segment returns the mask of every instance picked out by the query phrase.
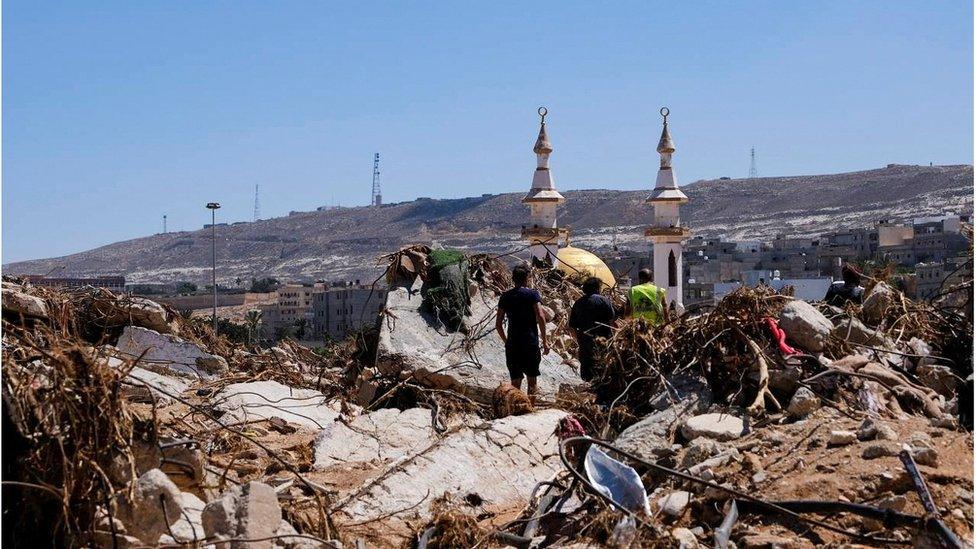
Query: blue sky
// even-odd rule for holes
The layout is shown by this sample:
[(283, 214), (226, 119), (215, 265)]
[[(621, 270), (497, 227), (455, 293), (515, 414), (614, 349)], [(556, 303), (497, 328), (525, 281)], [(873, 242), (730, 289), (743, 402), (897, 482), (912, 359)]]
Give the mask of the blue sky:
[(748, 174), (750, 147), (756, 146), (760, 175), (816, 174), (874, 168), (890, 163), (973, 163), (973, 15), (971, 2), (577, 2), (385, 3), (363, 2), (42, 2), (3, 1), (3, 262), (60, 255), (160, 231), (164, 212), (171, 230), (200, 228), (209, 219), (204, 203), (220, 200), (222, 221), (251, 220), (254, 184), (260, 184), (264, 218), (328, 204), (359, 205), (369, 202), (373, 152), (381, 152), (382, 187), (388, 203), (422, 196), (455, 197), (525, 190), (531, 182), (538, 105), (548, 105), (554, 175), (558, 188), (650, 189), (655, 177), (661, 105), (670, 106), (679, 181)]

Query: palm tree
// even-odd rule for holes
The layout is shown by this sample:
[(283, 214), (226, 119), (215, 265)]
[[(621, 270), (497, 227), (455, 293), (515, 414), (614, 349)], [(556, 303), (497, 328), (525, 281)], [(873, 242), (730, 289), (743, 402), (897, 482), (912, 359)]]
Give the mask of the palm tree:
[(262, 317), (262, 312), (258, 309), (252, 309), (247, 312), (245, 316), (245, 322), (248, 329), (248, 344), (251, 344), (254, 336), (257, 332), (261, 323)]

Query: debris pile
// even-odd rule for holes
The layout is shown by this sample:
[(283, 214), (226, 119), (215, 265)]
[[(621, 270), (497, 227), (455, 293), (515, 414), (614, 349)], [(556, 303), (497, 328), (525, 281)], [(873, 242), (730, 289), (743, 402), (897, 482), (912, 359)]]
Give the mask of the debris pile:
[[(248, 347), (152, 301), (92, 289), (61, 292), (3, 280), (3, 380), (5, 541), (36, 545), (284, 547), (637, 547), (649, 545), (739, 547), (972, 543), (973, 508), (971, 283), (952, 302), (914, 303), (878, 279), (862, 304), (843, 309), (800, 301), (767, 288), (737, 290), (708, 311), (689, 312), (661, 326), (620, 318), (600, 346), (602, 373), (590, 384), (579, 381), (576, 343), (567, 326), (570, 307), (580, 295), (579, 278), (543, 268), (533, 269), (533, 283), (543, 297), (553, 349), (543, 359), (539, 398), (533, 403), (507, 382), (503, 345), (494, 333), (496, 300), (511, 283), (504, 257), (437, 252), (418, 245), (387, 256), (388, 303), (374, 328), (317, 353), (286, 340), (270, 348)], [(622, 292), (606, 290), (616, 307), (624, 304)]]

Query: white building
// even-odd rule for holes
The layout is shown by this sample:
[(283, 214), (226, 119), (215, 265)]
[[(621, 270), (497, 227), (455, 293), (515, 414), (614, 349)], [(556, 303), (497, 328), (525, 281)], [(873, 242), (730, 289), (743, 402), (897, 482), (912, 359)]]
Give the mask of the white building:
[(680, 206), (688, 202), (688, 197), (677, 187), (677, 179), (672, 168), (672, 155), (675, 149), (669, 130), (667, 120), (670, 111), (665, 107), (660, 110), (664, 119), (662, 132), (657, 151), (660, 155), (660, 164), (655, 187), (646, 201), (654, 207), (654, 223), (644, 232), (653, 244), (653, 281), (655, 285), (665, 290), (668, 303), (674, 305), (677, 310), (683, 310), (682, 269), (683, 242), (690, 234), (690, 229), (681, 225), (679, 213)]
[(537, 167), (534, 173), (531, 189), (521, 201), (530, 207), (530, 224), (522, 226), (522, 238), (530, 243), (530, 257), (552, 263), (559, 247), (559, 240), (567, 235), (567, 229), (558, 227), (557, 216), (557, 207), (566, 200), (555, 188), (549, 165), (549, 157), (553, 150), (547, 134), (545, 119), (548, 110), (541, 106), (538, 111), (541, 118), (539, 134), (533, 150), (537, 156)]

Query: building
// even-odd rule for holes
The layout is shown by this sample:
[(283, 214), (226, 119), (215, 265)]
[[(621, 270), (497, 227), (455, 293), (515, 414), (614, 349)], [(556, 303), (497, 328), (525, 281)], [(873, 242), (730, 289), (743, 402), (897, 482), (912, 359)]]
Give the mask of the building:
[(321, 283), (314, 284), (287, 284), (277, 289), (272, 303), (258, 306), (262, 316), (262, 333), (265, 338), (277, 338), (283, 330), (295, 329), (300, 331), (304, 329), (307, 334), (312, 334), (314, 296), (326, 290), (326, 285)]
[(660, 110), (663, 118), (663, 127), (657, 150), (660, 155), (660, 165), (654, 189), (646, 201), (654, 207), (654, 222), (644, 233), (651, 240), (653, 248), (653, 281), (655, 285), (665, 290), (668, 303), (674, 305), (677, 310), (683, 310), (682, 301), (684, 297), (682, 288), (683, 268), (682, 259), (683, 241), (689, 237), (690, 229), (682, 226), (679, 213), (680, 206), (688, 202), (688, 197), (677, 187), (677, 179), (672, 168), (672, 156), (676, 149), (669, 131), (667, 120), (670, 111), (665, 107)]
[(555, 188), (549, 165), (549, 158), (553, 149), (547, 133), (545, 119), (548, 110), (541, 106), (538, 111), (541, 118), (539, 134), (533, 150), (537, 157), (537, 167), (534, 173), (531, 188), (521, 201), (530, 207), (530, 224), (522, 227), (522, 238), (528, 241), (531, 259), (553, 262), (559, 247), (559, 240), (566, 237), (568, 233), (567, 228), (559, 228), (557, 220), (557, 207), (566, 200)]
[(32, 285), (56, 288), (65, 288), (69, 289), (74, 288), (93, 287), (106, 289), (119, 294), (125, 293), (125, 276), (119, 276), (73, 277), (48, 277), (41, 275), (25, 275), (23, 278)]
[(312, 307), (313, 315), (313, 333), (317, 339), (342, 339), (350, 332), (375, 323), (379, 313), (385, 305), (387, 289), (356, 285), (345, 285), (332, 287), (315, 295)]

